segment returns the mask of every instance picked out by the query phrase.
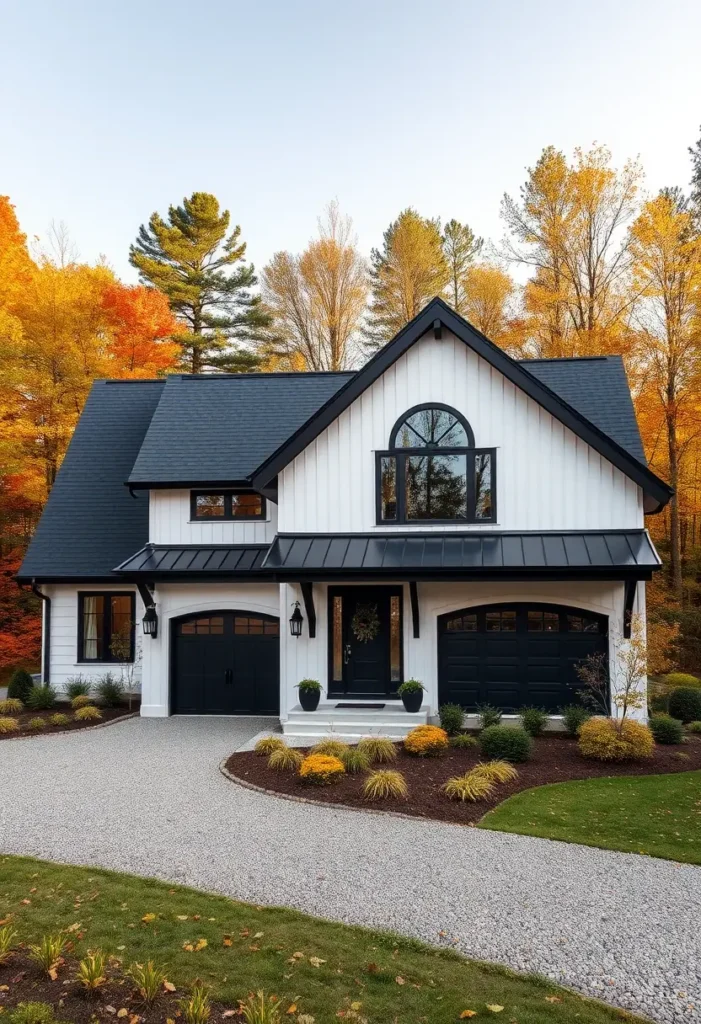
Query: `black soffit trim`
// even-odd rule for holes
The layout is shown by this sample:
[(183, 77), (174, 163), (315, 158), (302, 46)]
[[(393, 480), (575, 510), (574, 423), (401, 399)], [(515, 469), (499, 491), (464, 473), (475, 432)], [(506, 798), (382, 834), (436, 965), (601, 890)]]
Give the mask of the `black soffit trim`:
[(438, 298), (434, 299), (408, 324), (259, 467), (252, 476), (252, 484), (257, 489), (264, 487), (294, 458), (302, 451), (402, 355), (429, 330), (433, 329), (437, 319), (449, 330), (578, 436), (639, 485), (652, 500), (646, 512), (660, 511), (672, 496), (673, 490), (657, 476), (527, 370), (523, 365), (515, 361)]

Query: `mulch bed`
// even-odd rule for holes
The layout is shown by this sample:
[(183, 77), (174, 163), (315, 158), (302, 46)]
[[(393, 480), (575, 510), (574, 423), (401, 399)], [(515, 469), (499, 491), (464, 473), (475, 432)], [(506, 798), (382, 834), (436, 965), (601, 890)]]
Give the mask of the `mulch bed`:
[(226, 763), (227, 770), (242, 780), (279, 793), (303, 797), (322, 803), (334, 803), (367, 809), (399, 811), (410, 815), (462, 824), (473, 824), (493, 807), (518, 791), (551, 783), (599, 777), (677, 773), (701, 769), (701, 737), (691, 734), (683, 745), (656, 746), (654, 757), (647, 762), (605, 763), (583, 759), (578, 750), (577, 741), (565, 736), (553, 735), (534, 739), (532, 760), (516, 766), (519, 776), (516, 781), (498, 786), (492, 798), (475, 803), (465, 803), (448, 800), (440, 790), (448, 778), (465, 773), (481, 759), (479, 748), (451, 749), (438, 758), (416, 758), (405, 753), (401, 745), (397, 743), (398, 757), (392, 765), (380, 766), (396, 768), (404, 775), (409, 791), (408, 799), (369, 802), (362, 797), (362, 789), (365, 773), (345, 777), (333, 785), (319, 787), (302, 784), (294, 774), (271, 771), (267, 765), (267, 758), (251, 752), (234, 753)]
[[(64, 954), (64, 962), (57, 968), (57, 980), (53, 981), (20, 949), (13, 953), (9, 961), (0, 967), (0, 1007), (5, 1015), (21, 1002), (43, 1002), (53, 1006), (57, 1020), (74, 1024), (88, 1024), (97, 1020), (128, 1024), (165, 1024), (169, 1020), (183, 1020), (179, 1001), (190, 994), (186, 991), (162, 992), (151, 1007), (147, 1006), (129, 978), (124, 975), (122, 966), (114, 957), (106, 962), (107, 983), (99, 988), (94, 996), (89, 996), (75, 978), (78, 961)], [(238, 1012), (231, 1013), (231, 1009), (212, 1002), (211, 1021), (218, 1020), (227, 1009), (227, 1018), (236, 1022), (244, 1019)]]
[[(97, 720), (77, 721), (73, 719), (73, 709), (69, 703), (58, 702), (54, 707), (48, 710), (25, 710), (19, 715), (3, 716), (17, 719), (20, 727), (18, 731), (7, 733), (0, 733), (0, 740), (15, 739), (21, 736), (44, 736), (50, 734), (79, 730), (93, 726), (111, 722), (139, 711), (140, 705), (138, 701), (132, 701), (131, 711), (126, 704), (111, 708), (100, 707), (102, 718)], [(60, 726), (54, 726), (50, 724), (51, 717), (59, 712), (67, 715), (72, 719), (68, 724)], [(41, 718), (46, 721), (46, 728), (38, 730), (28, 728), (28, 723), (35, 718)]]

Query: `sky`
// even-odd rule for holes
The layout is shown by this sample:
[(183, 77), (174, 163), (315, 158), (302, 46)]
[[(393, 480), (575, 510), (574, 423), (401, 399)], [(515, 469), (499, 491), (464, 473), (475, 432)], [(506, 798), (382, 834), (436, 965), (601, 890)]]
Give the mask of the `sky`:
[(504, 235), (498, 209), (503, 192), (515, 195), (546, 144), (570, 154), (576, 145), (607, 144), (617, 165), (639, 156), (650, 194), (667, 185), (689, 185), (689, 148), (701, 134), (701, 4), (694, 0), (489, 0), (277, 0), (184, 2), (180, 0), (0, 1), (0, 194), (10, 195), (24, 232), (45, 238), (50, 222), (65, 222), (82, 259), (92, 262), (102, 254), (125, 281), (137, 281), (127, 253), (141, 223), (195, 191), (213, 192), (241, 229), (250, 257), (260, 270), (276, 250), (301, 251), (316, 231), (317, 217), (332, 198), (352, 217), (362, 252), (380, 244), (385, 227), (409, 204), (426, 216), (459, 219), (495, 243)]

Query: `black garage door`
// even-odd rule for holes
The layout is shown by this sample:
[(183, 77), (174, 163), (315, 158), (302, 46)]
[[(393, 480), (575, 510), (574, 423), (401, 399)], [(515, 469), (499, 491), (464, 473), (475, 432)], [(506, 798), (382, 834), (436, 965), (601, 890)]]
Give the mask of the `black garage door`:
[(554, 714), (565, 704), (578, 702), (577, 693), (582, 687), (576, 673), (576, 664), (589, 655), (608, 651), (607, 618), (574, 608), (533, 603), (494, 605), (467, 609), (441, 616), (438, 620), (439, 676), (439, 703), (458, 703), (471, 712), (479, 703), (489, 703), (509, 713), (527, 705), (538, 706)]
[(222, 612), (188, 617), (173, 621), (172, 679), (171, 712), (177, 714), (277, 714), (279, 710), (279, 619), (249, 612)]

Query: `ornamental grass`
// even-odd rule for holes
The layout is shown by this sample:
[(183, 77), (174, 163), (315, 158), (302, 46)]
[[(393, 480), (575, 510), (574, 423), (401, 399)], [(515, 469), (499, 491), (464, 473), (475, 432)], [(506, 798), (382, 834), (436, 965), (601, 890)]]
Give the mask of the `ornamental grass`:
[(80, 722), (102, 720), (102, 713), (100, 709), (93, 705), (87, 705), (80, 708), (74, 713), (74, 719)]
[(370, 761), (369, 757), (365, 751), (359, 750), (357, 746), (349, 746), (341, 755), (340, 757), (348, 774), (357, 774), (362, 771), (367, 770), (370, 766)]
[(7, 699), (0, 701), (0, 715), (12, 715), (21, 714), (24, 709), (24, 704), (19, 698), (8, 698)]
[(477, 738), (467, 733), (459, 733), (450, 737), (450, 745), (458, 749), (466, 749), (480, 746)]
[(405, 780), (401, 772), (390, 769), (378, 769), (369, 773), (363, 785), (363, 794), (366, 800), (400, 799), (406, 799), (408, 795), (408, 788)]
[(70, 716), (64, 713), (56, 713), (50, 717), (49, 721), (50, 725), (57, 727), (64, 727), (70, 724), (71, 719)]
[(297, 772), (302, 764), (304, 757), (300, 751), (294, 748), (283, 746), (274, 750), (270, 755), (268, 761), (268, 767), (273, 770), (283, 772)]
[(491, 795), (494, 790), (494, 783), (487, 778), (471, 771), (463, 775), (450, 778), (444, 785), (443, 790), (448, 799), (466, 802), (475, 802), (485, 799)]
[(470, 774), (476, 777), (478, 776), (484, 778), (493, 783), (501, 784), (512, 781), (518, 778), (518, 773), (511, 763), (503, 760), (495, 760), (487, 762), (480, 762), (471, 770)]
[(621, 762), (631, 760), (643, 760), (653, 756), (655, 744), (653, 736), (649, 728), (636, 721), (626, 718), (621, 724), (609, 718), (595, 717), (585, 722), (580, 728), (579, 739), (579, 749), (583, 756), (590, 759)]
[(286, 744), (282, 738), (275, 736), (268, 736), (260, 739), (254, 746), (254, 751), (257, 755), (264, 756), (269, 756), (275, 751), (286, 747)]
[(0, 717), (0, 734), (8, 734), (19, 730), (19, 723), (17, 719), (13, 717)]
[(450, 742), (447, 732), (439, 727), (431, 725), (417, 727), (409, 732), (404, 742), (404, 748), (406, 752), (416, 756), (438, 756), (448, 749)]
[(43, 731), (46, 727), (46, 722), (44, 718), (38, 717), (34, 717), (29, 720), (26, 727), (32, 731)]
[(397, 759), (397, 750), (395, 745), (392, 740), (386, 737), (374, 736), (361, 738), (357, 745), (357, 750), (363, 752), (369, 759), (371, 764), (389, 763)]
[(94, 702), (90, 695), (86, 694), (78, 694), (71, 699), (71, 705), (74, 711), (76, 711), (83, 707), (93, 704)]
[(349, 745), (341, 740), (332, 737), (328, 737), (321, 740), (311, 748), (310, 753), (315, 754), (325, 755), (341, 759), (346, 751), (349, 749)]
[(313, 785), (327, 785), (340, 780), (345, 774), (345, 769), (343, 763), (339, 758), (328, 755), (313, 753), (304, 758), (299, 769), (299, 777), (303, 783)]

